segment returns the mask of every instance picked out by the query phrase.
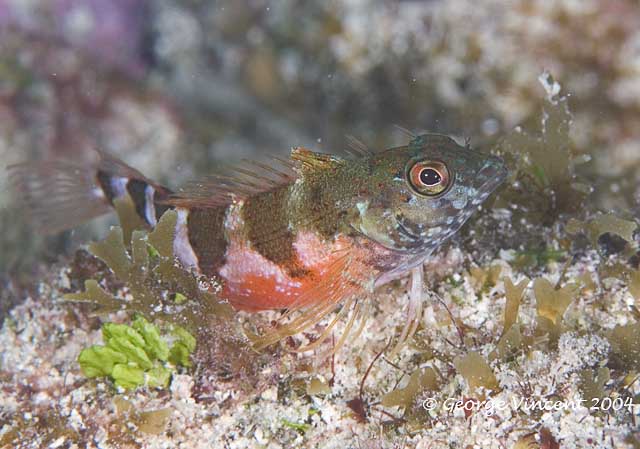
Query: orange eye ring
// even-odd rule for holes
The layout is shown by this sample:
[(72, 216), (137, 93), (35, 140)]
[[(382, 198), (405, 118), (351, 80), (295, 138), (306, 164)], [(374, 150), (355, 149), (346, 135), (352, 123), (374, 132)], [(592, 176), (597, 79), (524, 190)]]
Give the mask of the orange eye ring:
[(452, 178), (448, 169), (444, 163), (437, 161), (430, 161), (419, 161), (415, 163), (409, 168), (408, 175), (408, 182), (416, 193), (427, 196), (436, 196), (445, 192), (451, 183)]

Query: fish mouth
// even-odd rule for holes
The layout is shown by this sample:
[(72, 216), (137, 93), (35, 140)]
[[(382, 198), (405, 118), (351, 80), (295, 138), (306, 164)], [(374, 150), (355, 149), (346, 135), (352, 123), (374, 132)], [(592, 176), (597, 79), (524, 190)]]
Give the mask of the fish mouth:
[(401, 252), (412, 252), (421, 247), (424, 237), (412, 230), (404, 220), (400, 217), (396, 217), (396, 230), (405, 240), (402, 246)]
[(477, 177), (479, 181), (479, 190), (488, 195), (497, 189), (500, 185), (504, 183), (508, 176), (509, 172), (505, 164), (504, 160), (496, 156), (490, 156), (482, 169), (478, 172)]
[(411, 230), (409, 228), (404, 222), (404, 220), (400, 217), (396, 217), (397, 229), (398, 232), (411, 240), (416, 240), (416, 241), (421, 239), (421, 235), (417, 234)]

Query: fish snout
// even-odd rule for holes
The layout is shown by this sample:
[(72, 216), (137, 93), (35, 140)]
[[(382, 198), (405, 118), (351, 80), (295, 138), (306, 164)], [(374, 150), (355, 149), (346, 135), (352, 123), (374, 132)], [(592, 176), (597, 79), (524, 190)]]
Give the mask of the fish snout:
[(477, 179), (480, 189), (486, 192), (492, 192), (506, 180), (509, 174), (509, 172), (503, 159), (497, 156), (491, 156), (487, 156), (487, 160), (481, 170), (478, 172)]

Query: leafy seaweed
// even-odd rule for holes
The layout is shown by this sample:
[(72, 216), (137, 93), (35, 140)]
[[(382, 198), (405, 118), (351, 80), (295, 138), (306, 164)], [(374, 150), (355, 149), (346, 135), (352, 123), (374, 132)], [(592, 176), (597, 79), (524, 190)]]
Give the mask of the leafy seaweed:
[[(200, 327), (205, 326), (213, 319), (229, 319), (233, 314), (231, 307), (218, 299), (216, 293), (221, 285), (214, 279), (208, 279), (204, 288), (198, 278), (182, 267), (174, 256), (173, 245), (177, 216), (174, 211), (168, 211), (162, 216), (153, 232), (134, 230), (137, 225), (129, 223), (127, 211), (134, 206), (130, 203), (123, 200), (117, 205), (125, 231), (118, 227), (113, 227), (104, 240), (93, 244), (89, 247), (91, 253), (106, 263), (116, 276), (126, 287), (127, 297), (111, 293), (102, 288), (97, 280), (86, 280), (84, 292), (64, 295), (66, 300), (71, 301), (87, 302), (96, 306), (96, 313), (103, 315), (119, 310), (124, 310), (134, 313), (138, 313), (150, 319), (159, 319), (179, 325), (193, 332), (197, 332)], [(124, 236), (131, 236), (129, 241)]]
[(306, 387), (306, 393), (311, 396), (323, 395), (331, 393), (331, 387), (328, 382), (327, 382), (322, 379), (316, 377), (316, 378), (311, 379), (308, 383)]
[(624, 219), (614, 214), (610, 213), (608, 214), (602, 214), (586, 221), (582, 221), (575, 219), (570, 219), (567, 224), (567, 233), (572, 234), (585, 233), (594, 247), (598, 248), (599, 239), (606, 234), (613, 234), (618, 236), (628, 243), (634, 243), (634, 233), (639, 225), (634, 221)]
[(395, 406), (405, 408), (410, 407), (414, 402), (417, 396), (427, 391), (437, 391), (440, 382), (434, 368), (421, 368), (412, 373), (407, 384), (404, 388), (394, 390), (385, 395), (382, 400), (382, 405), (388, 407), (393, 407)]
[[(170, 377), (176, 366), (190, 366), (189, 358), (195, 347), (195, 340), (183, 329), (178, 332), (180, 336), (171, 349), (165, 339), (161, 337), (158, 327), (150, 323), (139, 315), (130, 326), (112, 323), (105, 323), (102, 328), (103, 337), (105, 346), (95, 345), (82, 351), (78, 357), (78, 361), (84, 375), (90, 378), (108, 377), (112, 379), (116, 386), (126, 389), (131, 389), (146, 385), (152, 388), (158, 387), (165, 388), (169, 385)], [(170, 357), (175, 352), (180, 357)], [(173, 366), (165, 362), (171, 361)]]
[(497, 357), (498, 359), (506, 361), (511, 359), (525, 344), (524, 338), (521, 332), (519, 324), (514, 324), (509, 329), (501, 338), (497, 345), (492, 357)]
[(562, 324), (563, 315), (569, 306), (575, 299), (579, 291), (579, 285), (571, 283), (561, 288), (557, 288), (544, 278), (539, 278), (534, 283), (534, 293), (536, 300), (538, 333), (542, 335), (548, 334), (552, 341), (557, 341), (563, 329)]
[(484, 291), (494, 286), (497, 282), (500, 277), (501, 272), (503, 267), (499, 265), (494, 265), (487, 268), (477, 267), (472, 267), (470, 270), (471, 277), (474, 285), (478, 291)]
[(511, 279), (508, 278), (504, 280), (506, 302), (504, 316), (503, 334), (507, 332), (516, 322), (521, 301), (524, 295), (525, 290), (530, 280), (525, 278), (525, 279), (515, 285)]
[(168, 355), (168, 360), (175, 365), (179, 365), (187, 367), (191, 367), (190, 354), (196, 350), (196, 341), (194, 337), (183, 328), (177, 326), (174, 327), (173, 334), (176, 340)]
[(463, 376), (467, 383), (471, 392), (475, 392), (482, 387), (488, 390), (496, 390), (498, 387), (498, 382), (492, 369), (481, 355), (476, 352), (469, 352), (467, 355), (458, 357), (454, 360), (454, 364), (458, 372)]
[(604, 387), (610, 379), (610, 373), (609, 369), (605, 367), (601, 367), (596, 370), (587, 369), (582, 371), (580, 374), (580, 385), (583, 398), (590, 404), (593, 399), (601, 399), (607, 396)]
[(640, 305), (640, 270), (634, 270), (629, 273), (629, 291), (636, 301), (636, 305)]
[(516, 259), (514, 263), (515, 267), (523, 268), (528, 267), (544, 267), (551, 262), (555, 261), (559, 261), (566, 257), (567, 255), (566, 251), (547, 248), (548, 247), (540, 247), (538, 248), (528, 249), (516, 251)]
[(170, 408), (141, 411), (136, 409), (134, 405), (122, 396), (116, 396), (113, 401), (117, 411), (120, 416), (119, 420), (126, 424), (125, 428), (129, 428), (129, 424), (133, 424), (137, 430), (143, 433), (151, 435), (159, 435), (164, 432), (174, 411)]
[(511, 166), (512, 178), (517, 181), (504, 195), (502, 199), (518, 204), (523, 211), (537, 222), (547, 221), (556, 217), (561, 213), (579, 210), (586, 196), (586, 188), (576, 181), (572, 163), (573, 157), (570, 147), (571, 140), (569, 135), (572, 118), (567, 105), (567, 97), (557, 98), (550, 97), (543, 103), (541, 117), (537, 129), (526, 129), (519, 127), (505, 137), (499, 145), (501, 152), (507, 156)]
[(608, 339), (612, 350), (611, 361), (614, 366), (627, 372), (634, 371), (640, 371), (640, 323), (617, 326), (609, 332)]

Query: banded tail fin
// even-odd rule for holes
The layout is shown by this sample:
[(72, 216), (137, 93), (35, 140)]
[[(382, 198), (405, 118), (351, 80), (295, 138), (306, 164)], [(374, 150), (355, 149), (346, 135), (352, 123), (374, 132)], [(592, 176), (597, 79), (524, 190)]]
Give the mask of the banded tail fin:
[(84, 222), (110, 212), (115, 199), (128, 194), (135, 204), (137, 213), (149, 226), (155, 226), (159, 217), (168, 207), (155, 204), (172, 193), (167, 189), (154, 183), (139, 172), (113, 157), (103, 152), (98, 152), (99, 160), (95, 163), (86, 165), (65, 161), (48, 161), (16, 164), (8, 167), (10, 183), (14, 185), (19, 200), (23, 201), (25, 212), (39, 232), (51, 234), (72, 228)]
[(19, 198), (23, 203), (26, 214), (38, 231), (47, 234), (51, 234), (71, 228), (81, 223), (109, 212), (111, 208), (95, 178), (95, 172), (82, 165), (59, 161), (50, 162), (25, 163), (9, 166), (9, 179), (16, 189)]

